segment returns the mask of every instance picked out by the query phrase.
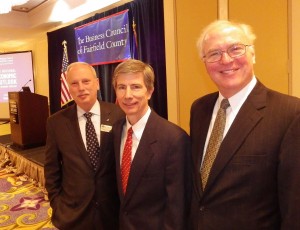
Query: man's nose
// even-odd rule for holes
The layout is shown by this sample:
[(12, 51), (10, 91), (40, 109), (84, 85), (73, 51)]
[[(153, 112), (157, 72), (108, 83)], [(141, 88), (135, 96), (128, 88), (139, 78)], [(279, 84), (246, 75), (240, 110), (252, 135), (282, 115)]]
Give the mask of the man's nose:
[(128, 98), (132, 97), (132, 91), (130, 87), (127, 87), (125, 93), (125, 97)]
[(78, 89), (81, 90), (85, 87), (84, 86), (83, 83), (79, 82), (78, 85)]
[(223, 51), (222, 54), (221, 59), (221, 63), (225, 64), (230, 62), (233, 61), (233, 58), (231, 57), (230, 56), (226, 51)]

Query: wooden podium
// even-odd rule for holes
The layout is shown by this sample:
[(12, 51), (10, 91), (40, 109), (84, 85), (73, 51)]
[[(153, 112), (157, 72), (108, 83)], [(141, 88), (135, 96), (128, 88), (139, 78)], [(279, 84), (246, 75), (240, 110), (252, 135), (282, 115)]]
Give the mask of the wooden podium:
[(10, 117), (11, 135), (11, 139), (14, 145), (23, 148), (27, 148), (39, 146), (46, 144), (46, 122), (49, 115), (48, 100), (46, 96), (44, 96), (29, 92), (8, 92), (9, 100), (9, 111)]

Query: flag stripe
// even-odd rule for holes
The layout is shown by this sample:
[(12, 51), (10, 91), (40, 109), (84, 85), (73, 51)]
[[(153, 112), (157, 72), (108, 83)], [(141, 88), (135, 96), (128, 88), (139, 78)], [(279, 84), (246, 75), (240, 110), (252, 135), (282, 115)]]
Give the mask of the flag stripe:
[(65, 43), (63, 52), (63, 56), (61, 72), (61, 106), (65, 105), (66, 104), (73, 99), (69, 91), (68, 85), (66, 79), (66, 71), (69, 63), (68, 61), (67, 50), (66, 43)]

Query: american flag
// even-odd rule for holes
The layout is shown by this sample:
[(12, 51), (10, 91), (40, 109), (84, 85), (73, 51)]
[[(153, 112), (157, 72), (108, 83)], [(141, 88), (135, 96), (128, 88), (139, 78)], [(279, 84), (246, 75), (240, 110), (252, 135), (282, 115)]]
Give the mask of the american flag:
[(64, 45), (62, 65), (61, 74), (61, 106), (65, 105), (66, 104), (73, 99), (69, 91), (68, 85), (66, 79), (66, 71), (69, 63), (68, 59), (67, 50), (67, 45), (66, 47), (67, 42), (65, 41), (63, 41), (62, 43), (63, 47)]

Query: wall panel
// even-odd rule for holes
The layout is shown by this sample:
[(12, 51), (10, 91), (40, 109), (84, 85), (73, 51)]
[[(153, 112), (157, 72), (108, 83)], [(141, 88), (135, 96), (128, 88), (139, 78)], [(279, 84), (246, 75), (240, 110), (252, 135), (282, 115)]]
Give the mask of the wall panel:
[(229, 19), (234, 21), (243, 22), (251, 25), (257, 37), (255, 44), (256, 56), (255, 73), (259, 80), (263, 82), (268, 87), (283, 93), (288, 93), (289, 86), (288, 61), (288, 22), (287, 7), (288, 5), (286, 0), (255, 0), (251, 1), (229, 0)]
[(203, 28), (209, 23), (217, 19), (218, 11), (218, 7), (217, 0), (212, 1), (202, 0), (192, 0), (188, 1), (176, 0), (177, 26), (177, 36), (178, 60), (177, 64), (178, 72), (178, 88), (179, 92), (178, 97), (180, 109), (179, 110), (179, 125), (186, 130), (189, 131), (189, 124), (190, 108), (192, 103), (195, 99), (208, 93), (217, 90), (207, 74), (203, 64), (198, 55), (196, 47), (196, 42)]

